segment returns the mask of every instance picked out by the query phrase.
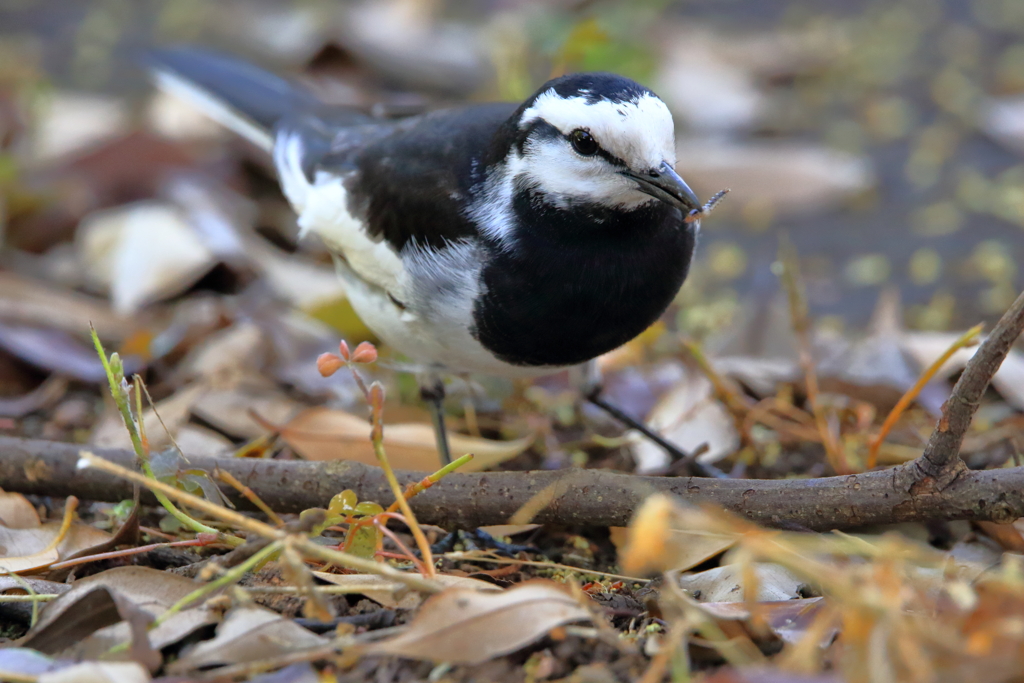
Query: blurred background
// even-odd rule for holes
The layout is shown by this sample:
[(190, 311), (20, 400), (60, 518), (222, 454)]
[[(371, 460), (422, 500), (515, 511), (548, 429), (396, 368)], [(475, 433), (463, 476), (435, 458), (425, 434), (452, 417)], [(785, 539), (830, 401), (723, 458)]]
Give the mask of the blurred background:
[[(0, 428), (12, 433), (115, 444), (120, 436), (97, 397), (98, 366), (86, 335), (90, 323), (146, 377), (184, 451), (223, 452), (282, 426), (290, 448), (308, 458), (325, 449), (323, 434), (364, 433), (338, 414), (359, 404), (350, 382), (319, 379), (312, 360), (338, 341), (373, 339), (349, 309), (321, 245), (297, 239), (296, 226), (265, 157), (176, 101), (153, 91), (139, 65), (146, 46), (186, 42), (224, 49), (309, 83), (326, 100), (393, 117), (466, 101), (524, 98), (551, 76), (578, 70), (613, 70), (648, 84), (668, 102), (677, 120), (680, 173), (704, 199), (724, 187), (733, 191), (704, 227), (692, 275), (661, 325), (604, 361), (611, 394), (638, 416), (648, 415), (672, 393), (690, 420), (701, 398), (685, 395), (687, 365), (677, 361), (680, 338), (699, 341), (753, 392), (769, 393), (794, 372), (795, 346), (776, 267), (780, 236), (789, 239), (799, 255), (810, 312), (820, 339), (831, 340), (820, 371), (844, 382), (902, 392), (947, 332), (997, 318), (1021, 288), (1024, 243), (1024, 4), (1017, 0), (677, 0), (551, 2), (404, 0), (358, 3), (317, 0), (0, 0), (0, 397)], [(559, 379), (518, 387), (482, 379), (453, 386), (452, 413), (457, 426), (515, 458), (500, 437), (540, 434), (529, 465), (559, 466), (587, 459), (590, 430), (577, 426), (575, 404)], [(393, 388), (392, 420), (418, 426), (423, 420), (410, 377), (387, 370), (401, 361), (386, 356), (381, 372)], [(677, 438), (699, 446), (722, 436), (701, 433)], [(410, 453), (433, 449), (410, 436)]]

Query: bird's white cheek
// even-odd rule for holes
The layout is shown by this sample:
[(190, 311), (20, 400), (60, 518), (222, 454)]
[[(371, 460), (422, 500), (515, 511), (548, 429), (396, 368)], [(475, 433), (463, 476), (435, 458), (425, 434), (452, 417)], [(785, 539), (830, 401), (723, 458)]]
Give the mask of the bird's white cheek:
[(631, 207), (647, 202), (652, 198), (637, 190), (635, 183), (625, 178), (601, 158), (582, 158), (568, 150), (561, 143), (540, 145), (530, 150), (524, 160), (522, 171), (531, 183), (557, 203), (569, 200), (591, 202), (613, 207)]

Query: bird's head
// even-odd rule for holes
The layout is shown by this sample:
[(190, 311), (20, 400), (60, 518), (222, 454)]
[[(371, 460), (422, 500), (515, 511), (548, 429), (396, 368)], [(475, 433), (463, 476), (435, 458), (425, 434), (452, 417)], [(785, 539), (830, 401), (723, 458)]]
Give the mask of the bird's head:
[(517, 151), (514, 170), (518, 186), (533, 189), (552, 204), (565, 207), (581, 204), (628, 210), (657, 200), (679, 208), (685, 215), (701, 206), (697, 197), (673, 169), (676, 161), (673, 119), (665, 103), (649, 89), (625, 77), (606, 73), (581, 73), (561, 77), (544, 84), (517, 112)]

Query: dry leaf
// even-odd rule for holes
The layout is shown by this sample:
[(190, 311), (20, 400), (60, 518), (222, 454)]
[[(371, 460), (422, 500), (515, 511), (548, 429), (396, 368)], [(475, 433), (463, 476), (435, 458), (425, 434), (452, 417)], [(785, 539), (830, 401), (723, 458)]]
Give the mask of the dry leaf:
[(251, 257), (267, 283), (277, 296), (295, 306), (306, 311), (333, 301), (343, 300), (346, 298), (344, 285), (334, 268), (314, 264), (305, 258), (287, 255), (254, 240), (250, 240), (247, 246), (247, 253)]
[(65, 583), (47, 580), (28, 577), (21, 577), (17, 578), (10, 576), (0, 576), (0, 594), (7, 594), (12, 595), (25, 593), (24, 584), (30, 585), (35, 592), (41, 594), (62, 594), (70, 590), (72, 586)]
[[(378, 463), (369, 438), (370, 426), (367, 421), (343, 411), (320, 407), (305, 411), (289, 422), (281, 433), (282, 438), (305, 459), (320, 461), (333, 460), (349, 460), (374, 465)], [(384, 426), (384, 442), (389, 461), (394, 468), (428, 472), (438, 469), (438, 457), (433, 426), (425, 424), (396, 424)], [(533, 435), (510, 441), (498, 441), (449, 433), (450, 448), (454, 458), (470, 452), (476, 457), (459, 471), (465, 472), (481, 471), (501, 463), (523, 452), (533, 441)]]
[(231, 456), (235, 449), (234, 443), (216, 431), (193, 424), (186, 424), (178, 430), (175, 440), (181, 451), (188, 458), (204, 458), (227, 457)]
[[(992, 385), (1009, 404), (1018, 410), (1024, 410), (1024, 353), (1012, 348), (992, 379)], [(904, 334), (901, 340), (903, 350), (911, 355), (922, 369), (927, 368), (941, 356), (963, 333), (918, 332)], [(936, 376), (947, 378), (963, 369), (979, 348), (980, 346), (958, 349)], [(982, 342), (988, 337), (983, 336), (978, 339)]]
[(726, 133), (749, 128), (756, 122), (765, 109), (766, 97), (758, 88), (752, 73), (724, 59), (717, 48), (718, 37), (705, 32), (691, 31), (684, 40), (673, 40), (657, 77), (657, 90), (673, 110), (684, 118), (689, 128), (707, 134)]
[[(680, 382), (660, 400), (648, 417), (647, 424), (670, 441), (687, 451), (693, 451), (706, 443), (708, 449), (697, 458), (700, 462), (708, 464), (716, 462), (734, 453), (740, 447), (740, 437), (732, 417), (722, 404), (715, 398), (712, 383), (705, 377), (689, 371), (684, 380)], [(638, 434), (633, 449), (639, 474), (660, 470), (669, 464), (668, 457), (663, 448), (645, 438), (639, 438)]]
[(204, 381), (208, 386), (220, 388), (230, 388), (252, 373), (253, 368), (260, 367), (261, 356), (266, 352), (266, 341), (263, 332), (259, 326), (250, 322), (240, 322), (228, 328), (212, 334), (191, 350), (179, 366), (179, 370), (183, 376)]
[[(196, 589), (197, 583), (178, 575), (149, 568), (129, 566), (112, 569), (76, 581), (72, 589), (44, 607), (39, 621), (20, 644), (48, 653), (71, 651), (80, 659), (90, 656), (98, 658), (115, 645), (130, 641), (130, 632), (125, 623), (117, 623), (120, 619), (116, 612), (108, 615), (106, 621), (89, 624), (90, 612), (82, 609), (81, 602), (86, 595), (101, 588), (152, 617), (160, 616), (168, 608)], [(149, 632), (148, 639), (154, 649), (159, 650), (182, 639), (199, 628), (216, 621), (216, 616), (202, 605), (184, 609)], [(76, 638), (67, 637), (73, 628)]]
[(237, 438), (253, 439), (264, 434), (268, 431), (253, 419), (253, 413), (274, 425), (284, 424), (308, 406), (288, 396), (274, 384), (254, 374), (230, 388), (220, 389), (211, 388), (201, 394), (192, 407), (192, 414), (223, 432)]
[[(59, 329), (21, 325), (0, 321), (0, 347), (17, 357), (33, 365), (70, 378), (90, 383), (102, 382), (105, 378), (104, 370), (94, 350), (75, 337)], [(127, 359), (130, 371), (138, 368), (130, 364), (131, 359)]]
[(334, 36), (342, 47), (356, 56), (360, 62), (372, 65), (375, 71), (390, 80), (416, 88), (434, 90), (463, 95), (473, 92), (489, 77), (488, 49), (466, 24), (436, 21), (432, 12), (410, 11), (410, 6), (399, 0), (350, 4)]
[(54, 93), (40, 100), (42, 104), (35, 113), (33, 150), (36, 160), (52, 160), (89, 147), (103, 140), (115, 137), (128, 126), (125, 102), (121, 98), (106, 97), (90, 94), (63, 91)]
[(215, 256), (178, 209), (169, 205), (152, 202), (142, 202), (91, 214), (83, 219), (77, 234), (81, 256), (91, 278), (95, 282), (110, 289), (114, 310), (122, 314), (133, 313), (149, 303), (167, 298), (184, 291), (215, 264)]
[[(350, 589), (352, 593), (363, 595), (387, 608), (415, 609), (424, 601), (418, 592), (408, 590), (405, 585), (379, 575), (361, 574), (336, 574), (314, 571), (313, 575), (333, 585)], [(500, 592), (500, 588), (494, 584), (467, 577), (439, 574), (433, 578), (444, 587), (455, 587), (485, 591)]]
[[(823, 597), (815, 597), (776, 601), (757, 602), (757, 617), (771, 629), (772, 633), (785, 642), (794, 644), (800, 640), (814, 619), (825, 605)], [(719, 621), (736, 621), (747, 622), (751, 616), (748, 603), (742, 602), (714, 602), (701, 604), (701, 608)], [(838, 629), (833, 628), (826, 633), (824, 645), (831, 641)]]
[[(701, 602), (738, 602), (744, 600), (743, 567), (739, 564), (729, 564), (698, 573), (679, 577), (679, 585)], [(758, 592), (756, 598), (758, 602), (782, 601), (802, 597), (808, 585), (782, 566), (768, 563), (755, 563), (754, 570), (756, 575)]]
[(21, 395), (0, 398), (0, 417), (22, 418), (36, 411), (52, 408), (67, 392), (69, 384), (67, 378), (57, 374), (52, 374), (31, 391)]
[(64, 539), (53, 549), (48, 549), (49, 544), (57, 537), (61, 526), (61, 522), (50, 522), (34, 528), (14, 529), (0, 526), (0, 571), (9, 571), (15, 573), (26, 573), (40, 570), (57, 561), (106, 543), (110, 538), (110, 534), (81, 523), (73, 523)]
[(179, 674), (201, 668), (263, 660), (302, 650), (324, 646), (330, 642), (274, 612), (260, 607), (240, 606), (231, 610), (219, 626), (215, 638), (200, 643), (185, 652), (182, 657), (167, 667), (168, 673)]
[(0, 671), (27, 676), (37, 676), (48, 671), (56, 669), (58, 665), (50, 658), (34, 650), (16, 647), (0, 649)]
[(27, 529), (41, 526), (41, 521), (34, 507), (22, 494), (5, 492), (0, 489), (0, 526), (6, 527), (10, 529)]
[(566, 588), (551, 581), (533, 580), (499, 593), (480, 592), (472, 589), (458, 588), (449, 589), (427, 600), (405, 632), (391, 639), (371, 645), (364, 650), (367, 654), (388, 654), (414, 659), (457, 664), (477, 664), (517, 650), (539, 639), (555, 627), (572, 622), (590, 620), (590, 614)]
[(130, 333), (134, 320), (115, 313), (104, 300), (79, 293), (56, 288), (46, 283), (11, 272), (0, 271), (0, 318), (9, 321), (58, 329), (71, 334), (79, 335), (92, 324), (103, 339), (122, 339)]
[(628, 528), (625, 542), (620, 550), (619, 563), (626, 574), (635, 576), (674, 570), (685, 570), (721, 553), (736, 544), (736, 536), (706, 533), (684, 527), (680, 519), (681, 508), (678, 502), (663, 494), (655, 494), (646, 498), (636, 513)]
[(37, 683), (146, 683), (152, 679), (144, 667), (134, 662), (97, 662), (92, 661), (80, 663), (58, 670), (42, 674), (37, 678)]
[[(142, 417), (151, 450), (161, 450), (172, 445), (171, 440), (188, 421), (193, 406), (200, 397), (205, 394), (206, 388), (200, 384), (194, 384), (180, 389), (169, 397), (157, 403), (155, 408), (145, 409)], [(132, 449), (132, 444), (120, 414), (109, 410), (106, 417), (97, 424), (90, 439), (90, 444), (102, 448), (117, 448)]]

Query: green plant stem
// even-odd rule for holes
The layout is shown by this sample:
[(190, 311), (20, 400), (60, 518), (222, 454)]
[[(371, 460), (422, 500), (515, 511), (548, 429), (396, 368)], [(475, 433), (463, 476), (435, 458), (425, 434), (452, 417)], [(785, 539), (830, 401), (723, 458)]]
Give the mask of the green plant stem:
[(222, 587), (239, 581), (248, 571), (269, 559), (275, 554), (281, 551), (283, 545), (283, 541), (275, 541), (253, 555), (245, 561), (226, 571), (218, 577), (185, 596), (169, 608), (154, 621), (151, 628), (157, 627), (179, 611)]
[[(279, 540), (285, 538), (286, 532), (183, 491), (158, 480), (148, 478), (137, 472), (120, 466), (86, 451), (80, 451), (80, 460), (101, 471), (143, 485), (155, 494), (160, 491), (168, 497), (195, 508), (236, 528), (245, 530), (268, 539)], [(294, 541), (295, 547), (307, 557), (313, 557), (345, 567), (368, 573), (380, 575), (393, 579), (414, 589), (429, 593), (440, 592), (444, 587), (435, 581), (425, 579), (417, 574), (400, 571), (385, 564), (321, 546), (301, 535)]]
[(397, 503), (420, 550), (427, 573), (427, 577), (433, 578), (435, 574), (433, 557), (425, 535), (420, 527), (389, 462), (384, 450), (382, 433), (375, 431), (373, 439), (373, 445), (375, 454), (395, 497)]
[(407, 487), (402, 497), (398, 499), (388, 507), (387, 512), (394, 512), (398, 510), (400, 506), (399, 500), (403, 499), (407, 501), (438, 482), (446, 476), (452, 473), (462, 466), (470, 462), (475, 457), (471, 454), (467, 454), (446, 465), (437, 471), (421, 480)]
[[(112, 397), (120, 412), (141, 467), (146, 477), (156, 480), (156, 476), (151, 467), (138, 428), (132, 415), (127, 396), (116, 375), (120, 374), (123, 381), (123, 371), (116, 374), (112, 368), (95, 328), (91, 328), (92, 339), (108, 380)], [(159, 503), (186, 528), (198, 533), (216, 534), (219, 539), (235, 547), (242, 545), (245, 539), (221, 532), (196, 520), (178, 508), (163, 494), (155, 490), (153, 492)]]
[[(32, 602), (32, 611), (30, 624), (30, 628), (34, 627), (38, 621), (40, 596), (29, 582), (24, 578), (13, 572), (8, 571), (4, 573), (14, 579), (27, 593), (27, 595), (13, 596), (0, 596), (0, 602), (5, 597), (17, 597), (23, 599), (18, 602)], [(57, 534), (60, 537), (67, 533)], [(71, 507), (69, 502), (67, 508)]]
[(0, 604), (5, 603), (42, 602), (47, 602), (56, 599), (61, 594), (44, 594), (34, 593), (23, 595), (0, 595)]

